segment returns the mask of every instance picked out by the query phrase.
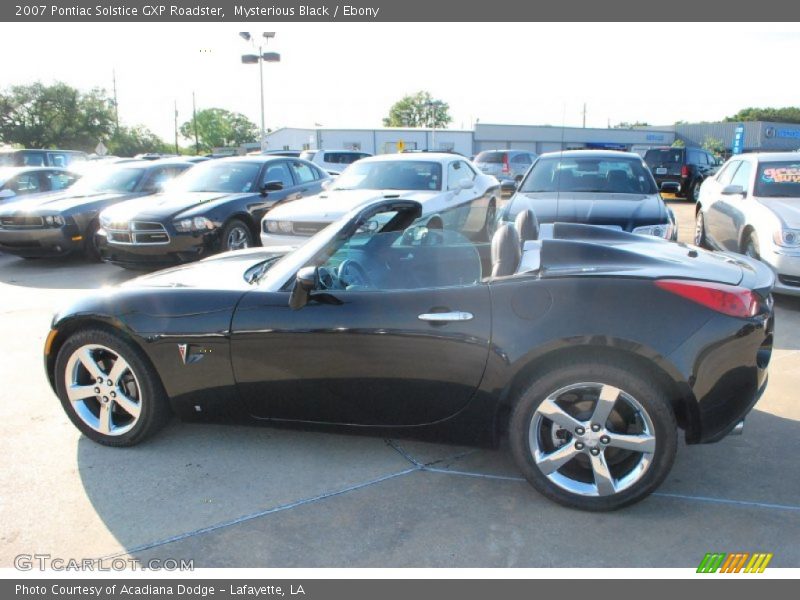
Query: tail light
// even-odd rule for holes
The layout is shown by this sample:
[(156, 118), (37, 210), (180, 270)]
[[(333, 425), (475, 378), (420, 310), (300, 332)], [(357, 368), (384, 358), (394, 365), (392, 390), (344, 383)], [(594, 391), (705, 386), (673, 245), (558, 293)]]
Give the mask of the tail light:
[(681, 177), (686, 178), (690, 177), (689, 166), (687, 165), (682, 165), (681, 170)]
[(503, 157), (503, 161), (502, 172), (505, 173), (510, 173), (509, 156), (508, 154), (504, 154)]
[(717, 283), (681, 280), (662, 279), (655, 282), (656, 286), (669, 292), (685, 298), (719, 312), (730, 316), (743, 318), (752, 317), (758, 313), (760, 304), (758, 295), (751, 290), (740, 287)]

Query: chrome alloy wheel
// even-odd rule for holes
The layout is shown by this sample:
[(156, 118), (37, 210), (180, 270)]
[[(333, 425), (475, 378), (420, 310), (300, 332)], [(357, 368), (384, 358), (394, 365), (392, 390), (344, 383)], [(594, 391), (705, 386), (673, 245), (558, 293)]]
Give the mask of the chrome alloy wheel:
[(698, 211), (696, 217), (695, 224), (694, 241), (694, 245), (701, 246), (705, 240), (704, 217), (702, 211)]
[(536, 466), (552, 483), (568, 492), (584, 496), (608, 496), (619, 493), (640, 481), (652, 463), (656, 447), (655, 429), (652, 420), (641, 404), (629, 394), (613, 386), (594, 382), (583, 382), (564, 387), (550, 394), (539, 406), (531, 420), (528, 435), (529, 445)]
[(65, 371), (65, 387), (67, 395), (78, 417), (90, 428), (104, 435), (115, 436), (121, 435), (131, 430), (137, 422), (141, 413), (141, 388), (135, 374), (125, 359), (116, 352), (104, 346), (96, 344), (87, 344), (76, 349), (69, 358)]
[(241, 227), (234, 227), (228, 232), (227, 241), (227, 250), (237, 250), (247, 248), (250, 246), (249, 234)]

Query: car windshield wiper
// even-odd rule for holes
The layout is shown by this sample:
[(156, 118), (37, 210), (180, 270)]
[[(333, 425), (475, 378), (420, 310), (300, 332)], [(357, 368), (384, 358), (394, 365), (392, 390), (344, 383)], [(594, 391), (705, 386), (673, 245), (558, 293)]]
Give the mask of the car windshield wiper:
[(253, 272), (246, 280), (248, 284), (254, 284), (258, 283), (272, 266), (281, 256), (275, 256), (267, 259), (256, 269)]

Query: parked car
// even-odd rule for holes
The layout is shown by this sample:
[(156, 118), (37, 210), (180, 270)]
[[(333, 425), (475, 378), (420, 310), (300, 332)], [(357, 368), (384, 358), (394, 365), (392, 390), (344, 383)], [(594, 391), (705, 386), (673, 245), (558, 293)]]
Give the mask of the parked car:
[(246, 248), (258, 243), (259, 224), (265, 213), (277, 204), (296, 200), (322, 191), (322, 183), (330, 179), (329, 175), (308, 161), (277, 156), (255, 156), (224, 158), (202, 163), (178, 180), (163, 193), (143, 201), (134, 200), (111, 207), (100, 215), (100, 252), (104, 261), (128, 268), (148, 268), (196, 260), (218, 251)]
[(26, 258), (31, 258), (63, 256), (76, 252), (83, 252), (91, 261), (100, 258), (97, 245), (98, 215), (105, 208), (123, 200), (154, 194), (170, 179), (192, 166), (188, 163), (171, 159), (159, 161), (140, 161), (99, 168), (88, 173), (72, 186), (60, 193), (39, 195), (14, 201), (5, 206), (0, 205), (0, 250)]
[(695, 245), (742, 253), (762, 261), (771, 267), (777, 275), (775, 292), (800, 296), (800, 156), (795, 152), (737, 155), (726, 162), (717, 175), (706, 180), (700, 193), (696, 214)]
[(65, 168), (70, 166), (74, 163), (87, 160), (87, 155), (85, 152), (70, 150), (44, 149), (15, 149), (13, 150), (0, 151), (0, 167), (11, 166), (44, 166)]
[(410, 200), (381, 198), (356, 208), (292, 253), (251, 248), (156, 273), (80, 299), (57, 314), (45, 344), (46, 374), (70, 420), (89, 439), (110, 446), (129, 446), (142, 441), (165, 425), (172, 411), (185, 418), (243, 417), (255, 420), (371, 427), (383, 435), (440, 435), (461, 443), (494, 444), (505, 429), (518, 467), (536, 489), (557, 502), (586, 510), (609, 510), (637, 502), (657, 488), (671, 469), (681, 427), (689, 444), (714, 442), (737, 429), (765, 389), (773, 335), (770, 269), (749, 257), (694, 251), (654, 238), (583, 225), (557, 223), (551, 239), (531, 240), (532, 212), (496, 231), (491, 244), (441, 230), (432, 244), (420, 222), (423, 205)]
[(372, 156), (370, 153), (352, 150), (342, 149), (340, 150), (308, 150), (304, 151), (300, 154), (300, 158), (313, 162), (332, 175), (338, 175), (349, 165), (361, 159)]
[(302, 150), (283, 150), (277, 149), (275, 150), (267, 150), (263, 152), (257, 152), (254, 154), (291, 157), (296, 158), (300, 158), (303, 152)]
[[(708, 177), (716, 173), (719, 167), (719, 160), (711, 153), (699, 148), (666, 147), (647, 150), (644, 159), (654, 176), (659, 188), (670, 192), (674, 191), (677, 196), (697, 201), (701, 184)], [(670, 187), (662, 188), (665, 183), (677, 185), (677, 191)]]
[(389, 154), (365, 158), (350, 166), (320, 194), (270, 211), (261, 223), (261, 241), (264, 246), (300, 245), (310, 237), (355, 207), (381, 197), (400, 197), (421, 202), (426, 223), (432, 229), (452, 229), (490, 237), (496, 220), (496, 212), (500, 196), (499, 184), (494, 177), (481, 174), (462, 156), (447, 153), (405, 154)]
[(537, 157), (537, 153), (523, 150), (501, 149), (499, 150), (489, 150), (481, 152), (475, 157), (474, 162), (480, 171), (486, 174), (495, 176), (499, 180), (513, 180), (519, 183), (527, 171)]
[(79, 179), (80, 175), (60, 168), (38, 167), (0, 167), (0, 202), (6, 201), (40, 193), (59, 191), (67, 188)]
[(502, 212), (501, 221), (512, 222), (519, 213), (529, 209), (533, 210), (541, 224), (564, 222), (591, 224), (633, 233), (652, 235), (670, 240), (677, 240), (677, 229), (674, 215), (661, 197), (651, 174), (641, 157), (633, 153), (602, 150), (577, 150), (542, 154), (537, 159)]

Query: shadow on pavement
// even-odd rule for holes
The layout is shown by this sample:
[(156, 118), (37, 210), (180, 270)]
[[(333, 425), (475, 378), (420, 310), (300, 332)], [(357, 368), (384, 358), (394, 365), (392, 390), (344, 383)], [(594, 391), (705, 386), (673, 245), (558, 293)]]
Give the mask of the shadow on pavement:
[(35, 259), (31, 260), (0, 253), (0, 283), (28, 288), (51, 289), (91, 289), (120, 283), (138, 276), (141, 272), (125, 270), (109, 264), (88, 262), (81, 256), (70, 256), (58, 259), (52, 258)]

